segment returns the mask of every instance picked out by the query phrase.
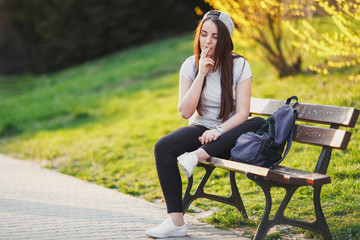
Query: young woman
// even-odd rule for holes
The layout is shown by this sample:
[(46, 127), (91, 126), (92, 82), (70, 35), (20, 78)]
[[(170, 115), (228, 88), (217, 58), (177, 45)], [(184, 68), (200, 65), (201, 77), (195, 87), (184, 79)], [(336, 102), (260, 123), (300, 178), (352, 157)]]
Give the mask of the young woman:
[(230, 158), (230, 151), (234, 146), (238, 137), (243, 133), (251, 131), (256, 132), (265, 121), (261, 118), (255, 118), (248, 120), (250, 106), (252, 73), (249, 64), (246, 59), (232, 52), (233, 46), (231, 38), (234, 28), (234, 24), (229, 14), (213, 10), (206, 13), (196, 30), (194, 51), (194, 55), (188, 58), (183, 64), (180, 71), (179, 98), (178, 108), (182, 117), (189, 120), (189, 125), (181, 128), (161, 138), (155, 145), (155, 159), (159, 179), (166, 203), (169, 218), (155, 228), (149, 229), (145, 233), (153, 237), (185, 236), (187, 231), (183, 216), (182, 193), (182, 183), (177, 161), (185, 177), (189, 178), (198, 162), (207, 159), (212, 156), (224, 158)]

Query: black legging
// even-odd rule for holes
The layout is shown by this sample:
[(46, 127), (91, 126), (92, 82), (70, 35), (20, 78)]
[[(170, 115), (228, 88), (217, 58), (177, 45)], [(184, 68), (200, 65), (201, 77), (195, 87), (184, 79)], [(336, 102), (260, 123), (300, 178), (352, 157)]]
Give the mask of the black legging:
[(177, 162), (177, 157), (186, 152), (190, 152), (202, 147), (210, 156), (222, 158), (230, 158), (230, 151), (234, 146), (238, 137), (245, 132), (256, 132), (265, 122), (264, 118), (257, 117), (248, 120), (236, 127), (222, 134), (217, 140), (204, 145), (201, 145), (199, 138), (207, 129), (206, 127), (196, 125), (192, 125), (180, 128), (169, 134), (161, 138), (155, 145), (155, 159), (158, 176), (165, 199), (168, 213), (175, 212), (183, 212), (182, 197), (182, 184), (179, 170)]

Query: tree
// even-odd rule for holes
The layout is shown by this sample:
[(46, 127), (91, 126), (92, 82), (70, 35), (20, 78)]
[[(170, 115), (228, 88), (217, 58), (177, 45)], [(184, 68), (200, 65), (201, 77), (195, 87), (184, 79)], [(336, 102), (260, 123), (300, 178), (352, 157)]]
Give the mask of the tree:
[[(353, 69), (353, 75), (349, 78), (360, 81), (360, 71), (358, 66), (360, 65), (360, 0), (247, 0), (204, 0), (216, 9), (222, 10), (231, 14), (237, 27), (237, 31), (242, 38), (247, 38), (253, 42), (260, 44), (265, 51), (267, 60), (275, 67), (280, 77), (297, 74), (301, 71), (301, 66), (304, 52), (317, 56), (326, 63), (309, 64), (309, 69), (316, 72), (327, 74), (330, 69), (338, 69), (346, 67)], [(314, 16), (321, 20), (323, 19), (328, 22), (332, 20), (332, 28), (323, 29), (317, 25), (318, 21), (314, 21)]]
[(294, 35), (298, 36), (299, 40), (293, 44), (308, 50), (311, 53), (323, 59), (326, 62), (320, 65), (313, 64), (308, 67), (315, 72), (327, 74), (329, 70), (334, 69), (347, 68), (351, 68), (352, 72), (350, 79), (360, 81), (360, 71), (359, 67), (360, 63), (360, 0), (335, 0), (331, 1), (317, 0), (312, 0), (312, 7), (314, 11), (326, 13), (327, 19), (332, 19), (333, 23), (336, 28), (327, 29), (324, 31), (319, 30), (312, 21), (304, 20), (302, 24), (304, 28), (300, 31), (289, 24), (286, 25)]
[(197, 6), (206, 9), (210, 7), (201, 0), (166, 0), (140, 0), (136, 1), (132, 0), (89, 0), (85, 1), (73, 0), (0, 0), (0, 74), (11, 74), (25, 72), (41, 73), (55, 71), (133, 46), (147, 42), (168, 37), (190, 31), (195, 28), (198, 17), (193, 8)]
[(298, 14), (298, 4), (299, 0), (290, 0), (285, 3), (280, 0), (204, 0), (207, 2), (213, 7), (222, 11), (228, 12), (232, 17), (236, 26), (237, 31), (242, 37), (250, 40), (254, 43), (260, 44), (265, 51), (265, 55), (267, 59), (276, 69), (280, 77), (284, 77), (290, 75), (294, 75), (301, 72), (301, 67), (302, 59), (298, 49), (290, 43), (292, 42), (291, 36), (284, 37), (284, 20), (294, 20)]

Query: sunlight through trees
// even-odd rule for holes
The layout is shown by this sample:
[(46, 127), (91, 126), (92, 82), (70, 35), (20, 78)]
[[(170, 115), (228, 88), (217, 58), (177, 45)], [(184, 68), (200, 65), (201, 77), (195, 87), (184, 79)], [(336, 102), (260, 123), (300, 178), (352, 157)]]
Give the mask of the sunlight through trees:
[[(316, 72), (326, 74), (332, 69), (351, 68), (351, 78), (355, 80), (360, 78), (358, 66), (360, 62), (360, 0), (352, 0), (348, 1), (342, 0), (290, 0), (286, 1), (280, 0), (203, 0), (207, 2), (215, 9), (227, 12), (232, 16), (237, 28), (235, 36), (239, 36), (243, 39), (249, 39), (254, 47), (257, 43), (262, 47), (264, 55), (268, 61), (275, 67), (280, 77), (297, 74), (301, 71), (302, 63), (306, 54), (310, 54), (316, 56), (320, 61), (308, 65), (309, 69)], [(328, 27), (323, 28), (320, 22), (325, 22)]]

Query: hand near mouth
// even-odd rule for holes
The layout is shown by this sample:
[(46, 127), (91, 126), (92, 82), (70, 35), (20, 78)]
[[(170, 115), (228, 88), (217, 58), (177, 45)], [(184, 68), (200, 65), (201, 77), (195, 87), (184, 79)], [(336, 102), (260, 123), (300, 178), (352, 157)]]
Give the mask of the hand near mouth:
[(202, 52), (200, 56), (199, 65), (199, 73), (204, 74), (204, 77), (214, 66), (215, 62), (208, 54), (211, 48), (207, 47)]

